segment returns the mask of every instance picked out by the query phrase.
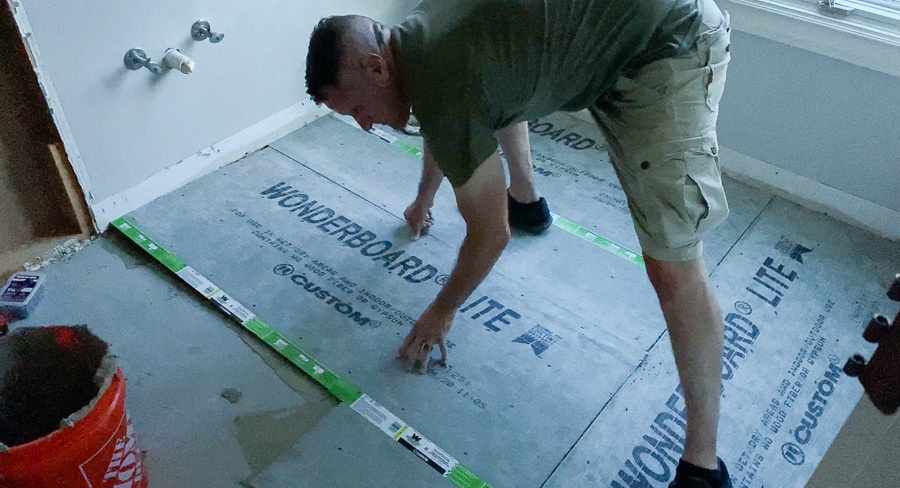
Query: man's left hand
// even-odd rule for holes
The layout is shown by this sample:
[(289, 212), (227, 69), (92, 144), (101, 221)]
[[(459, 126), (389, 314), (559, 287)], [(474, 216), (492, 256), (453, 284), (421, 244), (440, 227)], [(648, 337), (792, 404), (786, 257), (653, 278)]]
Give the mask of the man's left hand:
[(448, 355), (446, 347), (446, 336), (450, 329), (455, 315), (455, 311), (445, 312), (436, 310), (432, 305), (428, 307), (419, 318), (411, 331), (407, 336), (397, 353), (397, 358), (404, 362), (406, 371), (424, 374), (427, 370), (433, 347), (437, 345), (441, 352), (441, 365), (446, 366), (448, 362)]
[(421, 233), (425, 232), (433, 225), (434, 221), (433, 215), (430, 207), (422, 204), (417, 200), (408, 206), (404, 213), (404, 217), (411, 232), (414, 240), (419, 238)]

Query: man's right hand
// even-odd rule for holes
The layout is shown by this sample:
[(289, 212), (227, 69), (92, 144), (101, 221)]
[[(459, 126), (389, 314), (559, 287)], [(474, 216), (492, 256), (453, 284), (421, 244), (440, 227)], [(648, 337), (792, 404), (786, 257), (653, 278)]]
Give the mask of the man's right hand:
[(427, 372), (433, 346), (438, 346), (441, 352), (441, 365), (446, 366), (448, 362), (448, 355), (446, 347), (446, 336), (452, 326), (456, 309), (444, 310), (432, 303), (421, 315), (407, 336), (397, 353), (396, 357), (404, 362), (406, 371), (423, 374)]
[(428, 229), (434, 222), (432, 213), (430, 207), (419, 203), (418, 200), (408, 206), (404, 213), (405, 220), (412, 233), (414, 239), (418, 239), (422, 233)]

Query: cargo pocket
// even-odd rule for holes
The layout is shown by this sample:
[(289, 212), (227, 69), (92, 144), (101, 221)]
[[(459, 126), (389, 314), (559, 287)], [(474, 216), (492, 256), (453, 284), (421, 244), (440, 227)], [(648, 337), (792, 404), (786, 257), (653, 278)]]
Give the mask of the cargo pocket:
[[(687, 164), (683, 151), (671, 155), (648, 159), (640, 163), (639, 168), (635, 170), (635, 191), (629, 193), (627, 182), (623, 181), (637, 228), (640, 238), (642, 233), (652, 241), (656, 247), (667, 249), (678, 249), (696, 241), (695, 236), (697, 224), (701, 216), (697, 211), (696, 201), (701, 197), (699, 191), (694, 183), (689, 181), (686, 168)], [(706, 212), (701, 208), (700, 213)]]
[(612, 91), (607, 95), (607, 99), (620, 108), (638, 109), (654, 106), (659, 102), (662, 96), (656, 87), (649, 85), (640, 78), (640, 72), (633, 78), (624, 76), (620, 76), (617, 80)]
[(723, 12), (724, 20), (720, 26), (712, 30), (700, 34), (698, 38), (698, 49), (705, 65), (706, 78), (704, 84), (706, 104), (710, 111), (717, 111), (719, 103), (724, 93), (727, 67), (730, 60), (730, 17), (727, 11)]
[(725, 221), (729, 214), (729, 210), (722, 183), (716, 148), (708, 150), (686, 152), (684, 156), (686, 173), (684, 184), (684, 201), (686, 212), (697, 236), (701, 236)]

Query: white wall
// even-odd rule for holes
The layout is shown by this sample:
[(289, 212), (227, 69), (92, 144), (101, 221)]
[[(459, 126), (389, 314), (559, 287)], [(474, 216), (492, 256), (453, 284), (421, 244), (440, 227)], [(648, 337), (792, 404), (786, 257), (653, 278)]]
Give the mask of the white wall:
[[(226, 164), (211, 146), (230, 141), (232, 147), (246, 146), (264, 135), (246, 129), (261, 124), (270, 132), (316, 109), (306, 96), (304, 78), (306, 50), (311, 29), (322, 16), (356, 12), (393, 24), (416, 4), (411, 0), (366, 1), (322, 0), (295, 2), (274, 1), (200, 0), (65, 2), (19, 0), (14, 13), (35, 61), (41, 83), (81, 184), (101, 229), (107, 222), (184, 183), (216, 165)], [(196, 60), (196, 71), (188, 76), (173, 70), (156, 76), (146, 70), (128, 71), (122, 59), (131, 47), (141, 47), (159, 63), (166, 48), (175, 47)], [(191, 25), (200, 18), (209, 20), (213, 29), (226, 34), (219, 44), (191, 40)]]
[[(20, 0), (14, 11), (37, 66), (37, 72), (74, 167), (101, 230), (111, 220), (288, 132), (317, 111), (306, 96), (303, 76), (309, 32), (321, 16), (343, 13), (364, 13), (387, 23), (398, 21), (417, 0), (316, 0), (303, 2), (204, 0), (148, 2), (103, 0), (93, 3)], [(900, 121), (895, 101), (900, 100), (900, 74), (886, 54), (874, 56), (875, 61), (854, 64), (850, 47), (855, 38), (845, 33), (836, 51), (844, 61), (812, 52), (827, 52), (815, 33), (808, 34), (804, 50), (789, 27), (770, 29), (768, 19), (756, 24), (759, 32), (787, 33), (787, 45), (752, 35), (747, 13), (730, 0), (721, 1), (733, 10), (733, 57), (719, 125), (721, 143), (734, 157), (722, 157), (727, 168), (749, 179), (893, 238), (900, 238), (900, 138), (895, 137)], [(171, 70), (161, 75), (126, 70), (121, 59), (130, 47), (142, 47), (157, 61), (167, 47), (177, 47), (197, 61), (196, 72), (188, 76)], [(190, 26), (201, 17), (227, 35), (219, 45), (190, 40)], [(779, 17), (772, 17), (785, 25), (807, 26)], [(880, 72), (858, 66), (883, 65)]]
[[(718, 128), (721, 144), (748, 156), (900, 213), (900, 109), (900, 78), (736, 30), (732, 34), (732, 61), (728, 69), (726, 94), (722, 101)], [(900, 229), (900, 219), (893, 224)]]

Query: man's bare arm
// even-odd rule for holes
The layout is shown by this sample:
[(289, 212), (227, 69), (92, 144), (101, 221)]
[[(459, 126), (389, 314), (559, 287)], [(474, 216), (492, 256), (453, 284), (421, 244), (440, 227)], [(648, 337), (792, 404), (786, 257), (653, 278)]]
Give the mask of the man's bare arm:
[(507, 219), (507, 203), (505, 178), (500, 157), (496, 151), (488, 160), (479, 167), (467, 183), (455, 190), (457, 205), (466, 223), (467, 233), (460, 249), (457, 264), (449, 279), (434, 301), (433, 306), (454, 311), (461, 306), (492, 268), (510, 239), (510, 232)]
[(455, 190), (457, 205), (467, 225), (467, 233), (459, 252), (457, 263), (448, 280), (435, 299), (419, 318), (398, 352), (398, 357), (406, 362), (407, 370), (424, 373), (427, 368), (432, 346), (438, 345), (442, 353), (442, 363), (448, 360), (445, 344), (446, 336), (451, 327), (456, 311), (488, 274), (510, 239), (510, 233), (507, 221), (507, 205), (504, 174), (499, 156), (496, 152), (476, 170), (467, 183)]
[(416, 198), (407, 208), (404, 212), (404, 216), (414, 238), (418, 238), (421, 232), (425, 230), (433, 224), (433, 217), (431, 211), (436, 193), (442, 183), (444, 176), (428, 147), (427, 140), (424, 140), (424, 147), (423, 170)]

